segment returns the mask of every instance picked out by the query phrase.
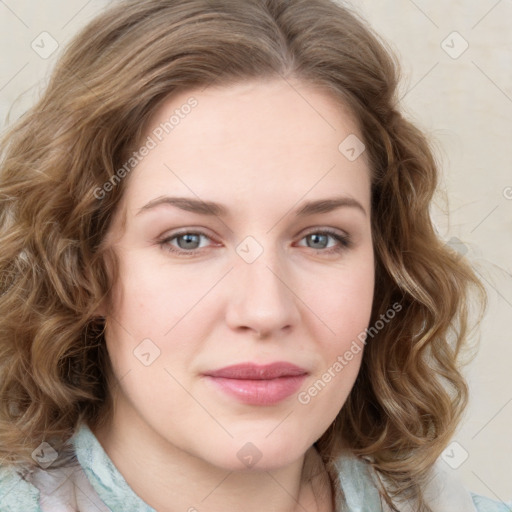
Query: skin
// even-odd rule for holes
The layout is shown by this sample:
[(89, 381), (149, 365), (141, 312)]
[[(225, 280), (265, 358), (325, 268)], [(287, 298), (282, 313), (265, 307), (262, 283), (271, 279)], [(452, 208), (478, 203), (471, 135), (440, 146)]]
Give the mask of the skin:
[[(106, 344), (118, 382), (112, 424), (95, 432), (103, 447), (133, 490), (158, 512), (196, 510), (213, 512), (231, 510), (289, 512), (297, 510), (333, 510), (330, 499), (315, 499), (312, 492), (325, 483), (325, 474), (308, 484), (303, 481), (303, 464), (317, 453), (312, 444), (325, 432), (341, 409), (356, 379), (363, 352), (359, 352), (307, 405), (299, 402), (297, 393), (273, 406), (245, 405), (208, 384), (202, 372), (248, 361), (260, 364), (287, 360), (310, 372), (300, 391), (310, 388), (369, 324), (374, 288), (374, 261), (370, 222), (370, 178), (365, 154), (351, 162), (337, 148), (350, 133), (362, 137), (349, 113), (324, 92), (298, 81), (264, 80), (184, 92), (172, 97), (154, 114), (143, 140), (192, 96), (199, 104), (133, 169), (107, 238), (119, 255), (120, 271), (106, 325)], [(230, 213), (224, 217), (197, 214), (167, 204), (141, 210), (148, 202), (163, 196), (178, 196), (222, 203)], [(305, 202), (342, 196), (358, 201), (363, 208), (348, 206), (299, 218), (292, 213)], [(148, 337), (159, 348), (159, 356), (147, 367), (133, 354), (139, 344)], [(249, 235), (264, 251), (250, 264), (235, 249)], [(262, 458), (250, 469), (236, 455), (249, 441), (256, 447)], [(327, 227), (352, 240), (348, 249), (334, 238), (308, 236)], [(171, 237), (182, 228), (189, 232), (202, 231), (206, 236), (189, 240)], [(190, 256), (169, 252), (169, 248), (194, 253)], [(254, 255), (253, 243), (245, 247)]]

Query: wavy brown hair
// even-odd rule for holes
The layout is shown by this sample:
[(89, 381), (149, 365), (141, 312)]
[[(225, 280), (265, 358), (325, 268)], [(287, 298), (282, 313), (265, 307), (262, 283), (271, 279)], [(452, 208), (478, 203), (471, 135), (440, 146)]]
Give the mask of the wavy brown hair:
[(44, 439), (59, 448), (83, 419), (92, 427), (108, 420), (112, 410), (111, 392), (115, 384), (103, 337), (104, 323), (95, 313), (117, 278), (115, 255), (102, 243), (129, 177), (116, 183), (106, 194), (104, 188), (137, 147), (150, 117), (174, 92), (264, 78), (297, 79), (324, 91), (347, 106), (358, 123), (368, 153), (372, 182), (372, 227), (376, 264), (376, 283), (371, 325), (396, 301), (403, 307), (400, 319), (386, 323), (365, 349), (361, 370), (349, 398), (333, 424), (316, 443), (337, 490), (334, 464), (343, 442), (372, 464), (387, 486), (380, 491), (389, 505), (393, 496), (414, 497), (420, 510), (428, 510), (421, 491), (431, 468), (453, 434), (467, 400), (467, 388), (459, 368), (459, 356), (468, 336), (468, 292), (475, 287), (483, 305), (484, 291), (468, 264), (445, 246), (434, 230), (428, 210), (438, 182), (437, 164), (425, 136), (399, 112), (397, 98), (398, 66), (383, 42), (353, 12), (328, 0), (131, 0), (118, 2), (95, 19), (73, 40), (59, 60), (43, 97), (7, 131), (1, 143), (0, 208), (0, 456), (6, 464), (36, 465), (30, 454)]

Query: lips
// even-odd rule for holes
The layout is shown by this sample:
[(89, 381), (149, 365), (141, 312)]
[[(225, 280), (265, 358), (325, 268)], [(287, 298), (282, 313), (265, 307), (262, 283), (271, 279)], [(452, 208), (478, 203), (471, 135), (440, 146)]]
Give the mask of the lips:
[(207, 372), (205, 374), (212, 377), (218, 377), (235, 379), (264, 380), (301, 375), (307, 374), (306, 370), (290, 363), (282, 362), (275, 362), (275, 363), (264, 365), (256, 365), (251, 363), (247, 363), (229, 366), (218, 370)]
[(229, 366), (216, 370), (205, 372), (206, 381), (211, 384), (217, 389), (243, 403), (251, 405), (272, 405), (282, 401), (298, 391), (308, 373), (305, 369), (287, 362), (277, 362), (266, 365), (256, 365), (252, 363), (247, 363)]

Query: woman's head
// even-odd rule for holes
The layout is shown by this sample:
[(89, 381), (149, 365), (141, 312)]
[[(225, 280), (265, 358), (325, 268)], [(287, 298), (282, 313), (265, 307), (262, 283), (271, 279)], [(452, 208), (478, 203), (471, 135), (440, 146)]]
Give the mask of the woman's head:
[[(336, 102), (300, 82), (278, 79), (184, 92), (174, 96), (157, 111), (142, 139), (152, 148), (131, 173), (105, 241), (118, 256), (119, 280), (112, 291), (105, 333), (107, 347), (119, 385), (115, 424), (130, 422), (139, 433), (150, 427), (173, 445), (230, 471), (245, 468), (238, 452), (249, 442), (262, 454), (257, 467), (274, 469), (297, 460), (325, 432), (343, 406), (357, 375), (362, 352), (359, 346), (352, 359), (314, 399), (298, 400), (298, 390), (310, 388), (351, 346), (370, 321), (374, 285), (374, 263), (371, 228), (370, 171), (363, 155), (351, 162), (338, 148), (341, 139), (360, 136), (358, 127)], [(277, 368), (279, 381), (242, 384), (225, 378), (226, 367), (249, 363), (260, 366), (281, 363), (293, 364), (301, 370)], [(158, 143), (154, 133), (193, 97), (198, 106)]]
[[(3, 363), (1, 432), (2, 444), (27, 457), (42, 440), (70, 434), (81, 418), (93, 425), (107, 424), (114, 410), (112, 396), (119, 391), (163, 432), (179, 424), (184, 436), (201, 411), (186, 384), (202, 386), (201, 372), (248, 360), (264, 363), (284, 358), (312, 372), (279, 438), (299, 452), (315, 441), (327, 463), (337, 454), (342, 441), (362, 455), (370, 456), (376, 467), (398, 487), (416, 492), (418, 482), (449, 440), (466, 400), (466, 389), (455, 362), (465, 335), (465, 289), (476, 281), (470, 270), (447, 251), (434, 232), (428, 210), (437, 182), (436, 166), (424, 136), (396, 110), (396, 66), (375, 35), (348, 10), (327, 0), (210, 0), (166, 1), (122, 1), (94, 20), (72, 43), (58, 64), (44, 97), (8, 133), (4, 143), (1, 182), (2, 295), (0, 359)], [(210, 248), (195, 259), (166, 252), (172, 228), (196, 225), (211, 236)], [(160, 196), (181, 196), (226, 204), (232, 217), (184, 212), (168, 205), (143, 207)], [(350, 239), (344, 251), (327, 257), (303, 243), (311, 227), (331, 226)], [(350, 198), (353, 204), (315, 216), (295, 216), (294, 210), (307, 201), (342, 196)], [(143, 401), (152, 384), (136, 385), (145, 375), (173, 388), (159, 412)], [(260, 416), (249, 407), (244, 418), (224, 427), (238, 440), (248, 436)], [(258, 438), (278, 464), (287, 456), (262, 434), (269, 425), (262, 418)], [(231, 409), (220, 399), (215, 417), (229, 423)], [(188, 440), (190, 449), (208, 451), (207, 440)], [(337, 372), (336, 359), (351, 350), (353, 358)], [(169, 425), (161, 425), (169, 410), (173, 415)]]

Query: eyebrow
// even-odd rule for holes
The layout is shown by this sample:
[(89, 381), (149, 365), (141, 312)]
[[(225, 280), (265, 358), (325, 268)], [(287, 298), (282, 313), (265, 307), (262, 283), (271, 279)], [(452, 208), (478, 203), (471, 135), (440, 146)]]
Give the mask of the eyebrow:
[[(215, 202), (185, 197), (177, 197), (163, 196), (152, 200), (139, 209), (136, 215), (153, 209), (161, 205), (170, 205), (186, 211), (202, 215), (208, 215), (222, 217), (228, 216), (229, 211), (225, 206)], [(306, 202), (299, 208), (294, 211), (296, 217), (304, 217), (315, 214), (328, 213), (342, 207), (349, 207), (358, 209), (367, 217), (367, 212), (360, 202), (350, 197), (339, 196), (335, 197)]]

